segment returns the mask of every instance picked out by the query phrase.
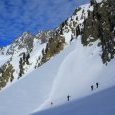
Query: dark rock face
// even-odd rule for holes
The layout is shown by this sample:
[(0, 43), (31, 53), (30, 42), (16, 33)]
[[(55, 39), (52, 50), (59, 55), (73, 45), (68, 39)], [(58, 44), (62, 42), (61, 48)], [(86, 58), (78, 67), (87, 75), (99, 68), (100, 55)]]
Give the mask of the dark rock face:
[[(59, 36), (55, 35), (57, 36), (54, 36), (54, 38), (50, 38), (48, 43), (47, 44), (45, 51), (44, 50), (43, 55), (42, 61), (44, 64), (44, 61), (49, 60), (51, 57), (58, 53), (62, 50), (63, 50), (63, 48), (65, 41), (63, 37)], [(44, 59), (45, 59), (46, 60), (44, 60)]]
[(21, 54), (23, 56), (20, 58), (19, 65), (19, 69), (20, 69), (19, 73), (19, 77), (18, 78), (22, 77), (22, 76), (24, 73), (24, 65), (29, 65), (29, 61), (30, 55), (29, 53), (25, 54), (25, 52)]
[(93, 12), (90, 12), (89, 10), (88, 17), (85, 21), (84, 24), (84, 28), (82, 42), (84, 45), (88, 45), (90, 42), (94, 42), (94, 41), (99, 39), (101, 43), (102, 47), (102, 52), (103, 50), (102, 57), (103, 63), (107, 63), (108, 62), (113, 58), (114, 58), (115, 52), (115, 28), (114, 30), (115, 24), (115, 1), (113, 0), (107, 0), (106, 2), (98, 3), (98, 4), (93, 1), (92, 4), (94, 8)]
[[(60, 34), (55, 34), (50, 38), (49, 39), (49, 40), (46, 46), (46, 47), (47, 48), (42, 50), (42, 55), (43, 55), (41, 59), (41, 62), (36, 64), (35, 68), (40, 66), (46, 62), (53, 56), (58, 53), (62, 50), (63, 50), (65, 41), (65, 38), (59, 35)], [(38, 61), (40, 58), (39, 56), (39, 58)]]
[(12, 65), (8, 62), (7, 64), (3, 65), (0, 69), (0, 90), (4, 87), (6, 86), (9, 81), (10, 81), (11, 83), (14, 78), (13, 74), (15, 70), (14, 69)]

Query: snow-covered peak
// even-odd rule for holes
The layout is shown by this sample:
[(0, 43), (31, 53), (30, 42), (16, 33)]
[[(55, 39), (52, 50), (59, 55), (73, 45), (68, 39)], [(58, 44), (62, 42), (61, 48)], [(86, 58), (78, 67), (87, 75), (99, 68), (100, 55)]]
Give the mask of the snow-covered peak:
[(32, 39), (32, 34), (28, 32), (25, 32), (21, 35), (23, 36), (21, 36), (15, 41), (27, 39)]
[[(104, 4), (101, 8), (100, 4), (99, 6), (90, 4), (86, 4), (77, 8), (72, 16), (63, 22), (60, 26), (53, 30), (49, 31), (41, 32), (36, 35), (32, 35), (31, 33), (25, 32), (17, 39), (10, 45), (1, 49), (0, 50), (1, 55), (8, 56), (9, 56), (3, 65), (3, 62), (1, 67), (3, 71), (3, 68), (12, 68), (12, 77), (10, 72), (9, 74), (11, 79), (11, 83), (13, 78), (16, 82), (16, 80), (21, 77), (28, 74), (31, 71), (42, 65), (68, 46), (73, 40), (74, 39), (78, 39), (78, 36), (81, 36), (81, 44), (84, 46), (91, 46), (96, 42), (98, 41), (98, 46), (102, 45), (102, 51), (100, 55), (100, 59), (101, 57), (103, 62), (107, 64), (110, 60), (114, 58), (114, 41), (112, 37), (115, 35), (113, 35), (113, 31), (110, 32), (108, 31), (113, 29), (111, 28), (107, 28), (112, 26), (110, 26), (106, 27), (108, 23), (111, 25), (108, 17), (109, 15), (107, 14), (112, 14), (111, 9), (104, 7)], [(109, 32), (112, 39), (108, 39), (104, 41), (103, 40), (102, 38), (108, 37)], [(107, 9), (108, 11), (104, 13), (103, 17), (103, 11), (106, 11)], [(100, 15), (102, 19), (100, 22)], [(100, 33), (100, 30), (104, 32)], [(106, 23), (102, 23), (104, 20), (105, 22)], [(2, 78), (3, 76), (5, 74), (2, 74)], [(111, 47), (112, 53), (110, 50)], [(107, 7), (110, 7), (107, 5), (106, 3)], [(107, 31), (108, 33), (106, 36)], [(106, 15), (107, 18), (105, 18)], [(6, 79), (5, 82), (6, 84)]]
[(108, 0), (96, 0), (97, 3), (106, 2)]

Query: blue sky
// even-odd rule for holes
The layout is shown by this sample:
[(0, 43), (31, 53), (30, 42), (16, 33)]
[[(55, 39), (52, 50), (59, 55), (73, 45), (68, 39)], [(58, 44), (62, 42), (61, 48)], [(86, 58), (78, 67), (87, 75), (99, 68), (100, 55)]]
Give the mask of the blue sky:
[(88, 0), (0, 0), (0, 46), (4, 46), (9, 44), (16, 38), (20, 36), (23, 32), (27, 31), (32, 33), (35, 34), (42, 30), (44, 30), (51, 29), (56, 27), (68, 17), (71, 16), (76, 7), (82, 4), (88, 3), (90, 1)]

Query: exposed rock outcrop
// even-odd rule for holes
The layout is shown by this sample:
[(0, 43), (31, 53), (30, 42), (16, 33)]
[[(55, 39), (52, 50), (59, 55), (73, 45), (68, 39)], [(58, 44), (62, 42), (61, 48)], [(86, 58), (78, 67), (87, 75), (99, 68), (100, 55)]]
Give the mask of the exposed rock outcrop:
[(99, 39), (100, 41), (100, 43), (102, 47), (102, 57), (103, 63), (107, 63), (108, 62), (112, 59), (114, 58), (115, 54), (115, 1), (113, 0), (107, 0), (100, 3), (96, 3), (96, 1), (92, 0), (91, 0), (91, 4), (94, 8), (93, 12), (88, 11), (88, 17), (84, 22), (84, 26), (82, 42), (84, 45), (88, 45), (90, 43), (95, 41)]

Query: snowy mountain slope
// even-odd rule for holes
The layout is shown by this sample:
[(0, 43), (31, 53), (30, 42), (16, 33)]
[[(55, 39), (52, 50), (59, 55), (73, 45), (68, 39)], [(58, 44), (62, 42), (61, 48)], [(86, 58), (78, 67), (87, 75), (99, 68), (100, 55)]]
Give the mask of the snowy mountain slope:
[[(83, 47), (80, 43), (80, 38), (76, 41), (75, 39), (71, 44), (71, 45), (53, 59), (48, 62), (42, 66), (38, 69), (31, 73), (26, 77), (24, 79), (17, 82), (13, 85), (0, 93), (0, 114), (11, 115), (13, 114), (18, 115), (27, 115), (35, 111), (39, 110), (43, 110), (47, 108), (52, 108), (51, 104), (49, 103), (54, 102), (53, 107), (58, 106), (62, 104), (67, 104), (67, 94), (71, 95), (71, 100), (74, 101), (85, 97), (92, 94), (110, 87), (115, 86), (115, 70), (114, 72), (115, 61), (111, 61), (108, 65), (109, 66), (103, 65), (101, 60), (98, 56), (100, 52), (100, 48), (95, 46), (89, 47)], [(90, 87), (93, 83), (94, 86), (96, 82), (99, 82), (99, 87), (98, 89), (94, 88), (94, 91), (91, 91)], [(78, 52), (84, 55), (82, 55), (78, 57), (77, 53), (76, 52), (80, 51)], [(75, 61), (77, 57), (78, 62), (75, 62)], [(78, 63), (83, 61), (84, 59), (83, 63)], [(75, 63), (74, 67), (73, 64), (73, 63)], [(47, 111), (46, 110), (46, 115), (47, 115)], [(83, 66), (80, 68), (78, 67)], [(75, 68), (71, 69), (73, 67)], [(55, 111), (54, 114), (55, 115)]]
[[(1, 69), (0, 67), (1, 73), (1, 77), (2, 79), (0, 81), (0, 89), (4, 88), (9, 86), (17, 80), (24, 76), (25, 76), (31, 71), (40, 66), (44, 63), (48, 61), (51, 57), (60, 52), (60, 50), (64, 50), (63, 49), (64, 44), (69, 43), (72, 38), (72, 37), (76, 38), (75, 32), (74, 30), (74, 34), (71, 30), (76, 28), (79, 25), (81, 25), (80, 29), (84, 28), (82, 26), (82, 24), (84, 20), (87, 16), (87, 12), (89, 5), (88, 3), (87, 5), (83, 6), (81, 6), (81, 10), (76, 13), (77, 14), (68, 19), (67, 23), (69, 24), (67, 25), (62, 24), (60, 27), (55, 29), (56, 30), (50, 31), (42, 32), (36, 35), (37, 36), (32, 36), (31, 33), (26, 33), (28, 32), (23, 33), (23, 35), (17, 39), (10, 45), (6, 47), (3, 47), (0, 52), (1, 54), (1, 58), (8, 57), (9, 57), (5, 62), (1, 62)], [(77, 23), (75, 24), (77, 25), (70, 25), (73, 23), (72, 20)], [(9, 71), (7, 71), (10, 67), (12, 69)], [(5, 74), (8, 72), (10, 73), (6, 76)], [(61, 35), (62, 33), (61, 33), (63, 28), (63, 35)], [(79, 18), (76, 20), (77, 16)], [(84, 14), (84, 16), (81, 15)], [(25, 58), (29, 57), (28, 58), (28, 59)], [(64, 27), (61, 26), (63, 25)], [(6, 71), (4, 71), (5, 69)]]
[(11, 56), (0, 56), (0, 66), (2, 66), (10, 57)]
[[(2, 89), (9, 86), (16, 81), (29, 73), (51, 59), (53, 57), (66, 47), (66, 44), (69, 44), (72, 40), (77, 38), (79, 35), (83, 35), (81, 39), (84, 46), (91, 45), (96, 41), (99, 40), (98, 46), (99, 45), (101, 45), (102, 49), (102, 54), (100, 54), (103, 62), (107, 64), (110, 60), (114, 58), (115, 50), (114, 29), (114, 3), (113, 5), (111, 1), (102, 1), (102, 3), (99, 2), (99, 3), (92, 0), (91, 4), (87, 4), (83, 5), (76, 9), (73, 15), (62, 23), (60, 26), (53, 30), (49, 31), (42, 32), (35, 35), (34, 36), (30, 33), (25, 32), (22, 36), (17, 39), (10, 45), (6, 47), (1, 48), (0, 55), (1, 53), (0, 57), (5, 57), (9, 56), (8, 60), (4, 62), (0, 68), (0, 89)], [(109, 4), (107, 3), (110, 2)], [(102, 17), (101, 19), (99, 18)]]
[[(110, 87), (115, 86), (115, 70), (114, 72), (115, 65), (115, 61), (111, 61), (108, 65), (109, 66), (103, 65), (103, 64), (99, 56), (101, 48), (97, 47), (97, 45), (96, 44), (90, 47), (83, 47), (78, 39), (75, 50), (72, 51), (64, 60), (59, 68), (60, 68), (58, 72), (54, 82), (52, 88), (49, 98), (37, 109), (39, 110), (43, 110), (51, 107), (51, 105), (49, 105), (49, 102), (54, 102), (53, 107), (63, 104), (67, 102), (67, 95), (69, 95), (71, 96), (71, 100), (79, 99), (83, 97), (87, 96)], [(99, 84), (99, 89), (96, 89), (96, 82), (100, 83)], [(91, 85), (94, 85), (94, 90), (92, 93), (91, 89)]]
[[(22, 77), (25, 76), (31, 71), (35, 69), (40, 66), (46, 62), (52, 57), (56, 54), (63, 50), (65, 44), (68, 44), (72, 38), (72, 37), (76, 38), (75, 31), (77, 30), (75, 30), (78, 25), (80, 25), (80, 28), (83, 29), (83, 24), (84, 20), (87, 16), (87, 11), (89, 7), (89, 4), (88, 4), (84, 6), (81, 6), (80, 11), (76, 11), (76, 15), (73, 16), (67, 20), (67, 25), (66, 25), (63, 23), (57, 28), (53, 30), (39, 33), (37, 35), (33, 36), (31, 33), (25, 32), (17, 39), (10, 45), (6, 47), (1, 48), (0, 55), (1, 59), (3, 57), (9, 56), (8, 60), (3, 63), (4, 62), (0, 63), (3, 65), (0, 68), (1, 72), (0, 88), (1, 89), (5, 88), (9, 86), (16, 81)], [(74, 32), (71, 31), (74, 29)], [(73, 24), (74, 21), (74, 26)], [(63, 24), (63, 28), (62, 26)], [(10, 72), (9, 70), (10, 68)], [(7, 73), (7, 77), (6, 75)]]
[[(6, 89), (0, 92), (0, 102), (2, 102), (0, 105), (0, 114), (10, 115), (14, 114), (18, 115), (24, 115), (32, 113), (32, 112), (44, 110), (49, 108), (56, 107), (63, 104), (66, 104), (67, 100), (67, 95), (70, 95), (73, 102), (77, 100), (93, 94), (99, 91), (104, 90), (110, 87), (115, 86), (115, 73), (114, 69), (115, 63), (114, 56), (115, 58), (115, 27), (114, 18), (115, 14), (114, 9), (115, 9), (113, 0), (109, 1), (110, 0), (100, 2), (98, 3), (92, 0), (91, 4), (87, 4), (80, 7), (76, 9), (73, 15), (62, 23), (59, 27), (52, 31), (42, 32), (35, 36), (33, 36), (29, 33), (25, 33), (11, 45), (5, 48), (2, 48), (1, 51), (2, 56), (9, 56), (8, 60), (3, 61), (6, 62), (1, 66), (0, 71), (0, 89), (5, 87)], [(91, 91), (91, 85), (95, 86), (94, 87), (94, 91)], [(99, 84), (99, 88), (96, 88), (97, 81)], [(51, 107), (51, 102), (54, 104)], [(11, 86), (12, 82), (14, 84)]]
[(54, 107), (55, 108), (51, 107), (50, 109), (36, 113), (32, 114), (35, 115), (66, 115), (64, 114), (69, 115), (114, 115), (115, 113), (115, 99), (114, 101), (115, 95), (115, 87), (113, 87), (108, 89), (107, 89), (103, 91), (97, 93), (90, 96), (88, 96), (82, 99), (73, 101), (60, 106)]
[[(45, 54), (46, 49), (48, 53), (50, 54), (50, 49), (48, 49), (52, 46), (50, 44), (54, 41), (52, 40), (51, 39), (49, 43), (47, 43), (48, 38), (49, 39), (49, 35), (50, 33), (51, 35), (51, 31), (49, 31), (44, 34), (46, 34), (45, 38), (44, 38), (40, 38), (43, 37), (44, 33), (40, 33), (40, 34), (33, 37), (32, 35), (28, 33), (24, 33), (20, 38), (14, 41), (14, 43), (9, 46), (8, 45), (9, 49), (6, 48), (8, 47), (4, 47), (2, 50), (5, 52), (0, 55), (1, 60), (1, 64), (0, 73), (1, 73), (0, 88), (1, 89), (5, 87), (5, 88), (9, 86), (13, 83), (19, 79), (23, 76), (25, 76), (35, 69), (40, 66), (51, 58), (51, 56), (49, 55), (47, 57)], [(62, 44), (62, 37), (60, 37), (60, 42), (59, 40), (59, 36), (57, 36), (57, 42), (55, 44), (59, 42)], [(54, 53), (57, 52), (58, 54), (59, 50), (60, 49), (56, 50), (50, 55), (52, 55), (56, 54)], [(7, 59), (3, 62), (3, 58)], [(60, 45), (59, 48), (63, 46), (61, 45)], [(46, 40), (44, 41), (43, 39), (44, 39)], [(52, 35), (50, 36), (51, 37)], [(6, 58), (7, 57), (9, 58)]]
[(75, 49), (76, 43), (77, 42), (73, 43), (72, 44), (72, 45), (68, 47), (54, 58), (52, 59), (48, 62), (42, 66), (38, 69), (35, 70), (22, 79), (6, 89), (2, 91), (1, 90), (0, 97), (0, 114), (3, 115), (27, 115), (33, 111), (45, 101), (49, 97), (50, 93), (50, 92), (52, 88), (53, 83), (61, 64), (64, 60), (67, 55), (69, 55), (69, 53)]

